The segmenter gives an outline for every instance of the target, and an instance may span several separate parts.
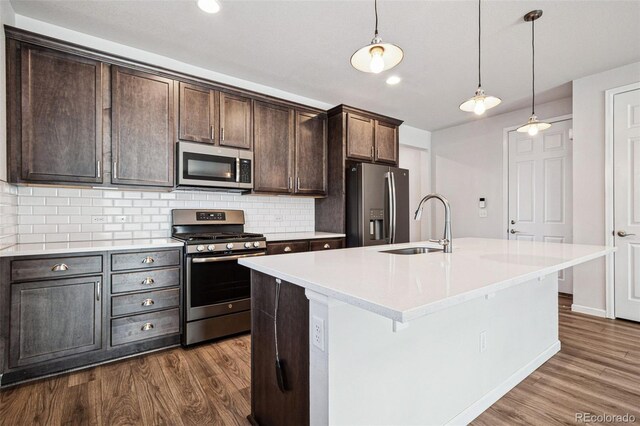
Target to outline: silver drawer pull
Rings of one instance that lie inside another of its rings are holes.
[[[67,271],[69,268],[67,264],[62,263],[60,264],[55,264],[51,269],[51,271],[56,272],[63,271]]]
[[[155,262],[154,258],[150,256],[146,256],[142,261],[143,264],[150,264]]]
[[[151,285],[155,283],[155,280],[151,277],[147,277],[140,283],[143,285]]]
[[[153,324],[148,322],[143,325],[141,329],[142,331],[146,331],[150,330],[154,328],[154,326]]]
[[[292,249],[288,246],[287,245],[284,249],[284,253],[285,252],[287,253],[292,251]]]
[[[153,299],[146,299],[142,301],[142,306],[151,306],[155,303]]]
[[[330,244],[326,243],[327,244],[324,244],[323,248],[325,249],[329,249],[331,248]]]

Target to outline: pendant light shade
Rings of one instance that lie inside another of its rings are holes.
[[[495,107],[501,103],[501,98],[486,95],[481,86],[481,0],[478,0],[478,87],[473,97],[462,103],[459,107],[462,111],[469,112],[473,112],[477,115],[482,115],[488,109]]]
[[[378,23],[377,0],[374,0],[375,24],[374,38],[372,39],[371,43],[357,50],[351,57],[351,65],[356,69],[363,72],[372,73],[378,73],[385,71],[394,67],[402,61],[404,54],[402,49],[396,45],[388,43],[383,43],[381,38],[378,33]]]
[[[534,10],[524,15],[524,22],[531,22],[532,34],[532,112],[526,124],[523,125],[518,128],[516,132],[527,133],[531,136],[534,136],[540,132],[552,127],[550,123],[542,122],[538,120],[535,114],[535,31],[534,22],[542,16],[542,10]]]

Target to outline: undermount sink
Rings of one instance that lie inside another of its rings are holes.
[[[381,251],[382,253],[386,253],[404,255],[409,255],[422,254],[436,252],[441,252],[444,250],[440,248],[422,247],[408,247],[410,248],[405,248]]]

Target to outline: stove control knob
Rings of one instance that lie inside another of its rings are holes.
[[[208,248],[207,246],[208,251],[214,251],[215,249],[215,245],[211,244],[209,246],[208,244]]]
[[[196,250],[199,252],[201,252],[206,248],[202,245],[198,245],[196,248]]]
[[[234,247],[233,243],[228,243],[226,246],[227,249],[232,249]]]
[[[260,242],[257,241],[253,243],[253,245],[255,248],[259,248],[260,246]]]
[[[253,245],[249,242],[246,242],[244,245],[245,248],[251,248],[252,246]]]

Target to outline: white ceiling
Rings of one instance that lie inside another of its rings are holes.
[[[473,94],[477,84],[477,2],[462,0],[434,1],[379,0],[380,34],[385,41],[399,44],[404,50],[406,59],[395,69],[378,75],[364,74],[353,69],[348,62],[351,54],[371,39],[373,30],[373,1],[267,1],[221,0],[222,10],[216,16],[199,11],[195,0],[75,1],[47,0],[43,1],[11,0],[15,13],[166,56],[188,63],[332,104],[344,103],[403,119],[410,125],[429,131],[476,119],[458,110],[458,104]],[[496,114],[524,107],[530,103],[530,24],[524,23],[521,17],[530,10],[541,8],[545,14],[536,24],[537,99],[539,103],[570,96],[570,80],[640,60],[640,1],[524,0],[484,0],[483,5],[483,86],[488,93],[502,98],[504,103],[489,112]],[[386,86],[385,79],[392,74],[400,75],[404,80],[397,86]]]

